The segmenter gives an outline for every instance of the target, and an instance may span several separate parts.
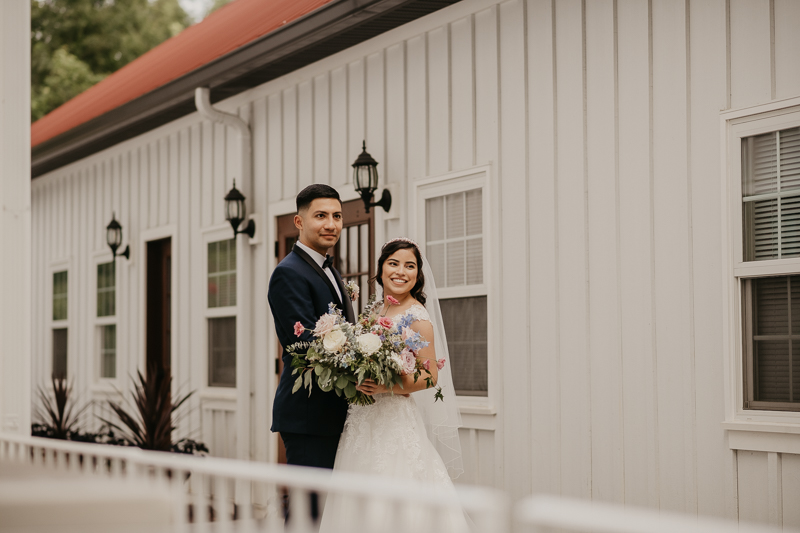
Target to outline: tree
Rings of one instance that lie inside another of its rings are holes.
[[[167,39],[178,34],[192,22],[176,0],[32,0],[31,9],[32,69],[31,83],[32,101],[31,118],[35,121]]]

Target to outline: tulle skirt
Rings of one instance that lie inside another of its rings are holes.
[[[442,460],[428,439],[416,402],[410,397],[387,394],[376,396],[376,403],[370,406],[351,405],[337,451],[333,476],[338,472],[356,472],[417,481],[440,490],[456,492]],[[458,505],[432,513],[424,506],[399,509],[386,503],[372,503],[365,508],[363,502],[340,494],[328,495],[320,526],[320,533],[331,533],[354,530],[365,531],[388,526],[389,522],[402,524],[404,530],[413,532],[434,531],[438,533],[460,533],[469,531],[464,513]]]

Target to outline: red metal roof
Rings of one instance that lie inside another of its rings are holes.
[[[147,93],[200,67],[276,29],[309,13],[334,0],[235,0],[208,16],[201,22],[190,27],[156,47],[32,124],[31,133],[31,145],[35,146]]]

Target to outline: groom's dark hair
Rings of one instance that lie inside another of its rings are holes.
[[[338,200],[341,206],[341,200],[339,194],[334,188],[324,184],[313,184],[304,188],[296,197],[296,202],[297,212],[308,207],[313,200],[320,198],[330,198]]]

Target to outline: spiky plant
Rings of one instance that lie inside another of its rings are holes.
[[[42,435],[52,438],[67,440],[71,434],[78,433],[76,428],[80,416],[87,408],[88,404],[76,410],[72,384],[68,384],[65,377],[52,375],[52,396],[45,387],[39,386],[37,392],[42,405],[34,408],[34,414],[40,421],[40,425],[44,431]]]
[[[133,395],[133,412],[129,413],[126,409],[116,402],[108,400],[108,404],[120,420],[120,424],[101,418],[106,424],[120,431],[124,438],[142,449],[164,451],[170,451],[172,447],[173,413],[191,396],[192,392],[178,398],[173,403],[171,393],[171,378],[163,367],[151,367],[145,378],[140,371],[137,372],[138,380],[132,378],[134,386]]]

